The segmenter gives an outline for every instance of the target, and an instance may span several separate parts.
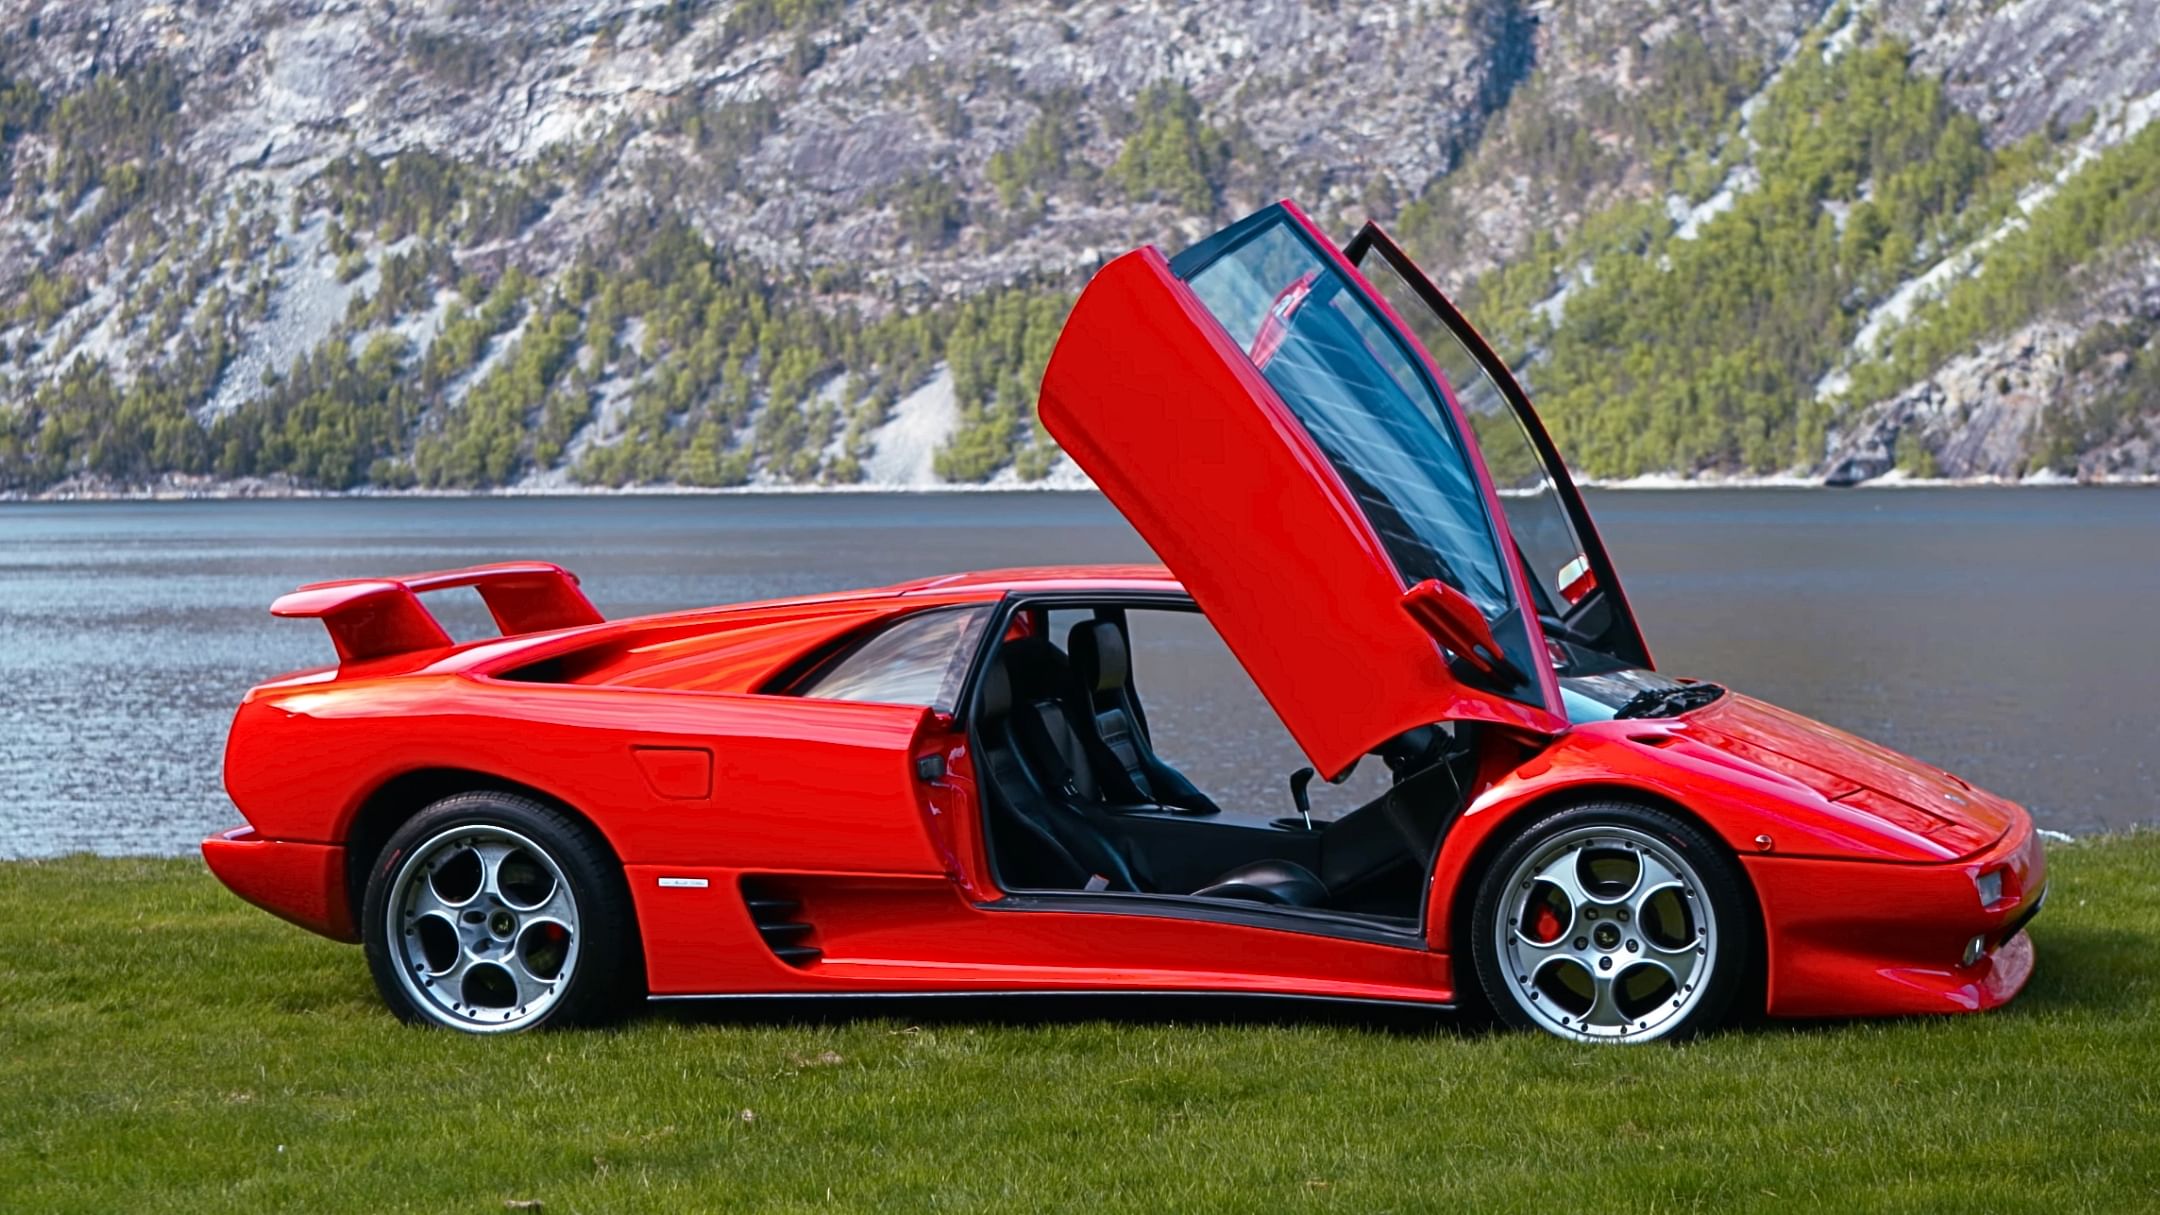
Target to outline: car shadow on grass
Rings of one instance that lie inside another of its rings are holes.
[[[1070,993],[970,993],[959,995],[740,997],[710,1000],[659,1000],[651,1003],[649,1017],[684,1024],[726,1026],[826,1025],[896,1019],[920,1025],[1018,1028],[1092,1023],[1167,1024],[1225,1027],[1320,1026],[1410,1036],[1443,1035],[1470,1037],[1486,1032],[1482,1019],[1456,1010],[1383,1003],[1262,995],[1191,993],[1074,994]]]
[[[1469,1039],[1492,1033],[1491,1019],[1478,1012],[1409,1005],[1272,995],[1180,993],[968,993],[953,995],[754,997],[653,1001],[649,1007],[651,1018],[686,1024],[730,1026],[828,1025],[895,1018],[917,1025],[1027,1027],[1105,1022],[1242,1027],[1267,1026],[1324,1026],[1411,1036],[1438,1035]],[[2037,941],[2040,963],[2027,989],[1994,1016],[2022,1016],[2076,1010],[2122,1013],[2150,1002],[2143,967],[2152,942],[2145,935],[2126,930],[2067,923],[2050,929]],[[1722,1032],[1806,1035],[1833,1032],[1854,1025],[1935,1018],[1847,1018],[1771,1019],[1759,1014],[1739,1017]]]
[[[2026,989],[2007,1007],[2012,1010],[2049,1013],[2072,1010],[2120,1012],[2150,1004],[2152,987],[2150,960],[2156,943],[2151,935],[2127,929],[2071,922],[2048,926],[2035,939],[2036,967]]]

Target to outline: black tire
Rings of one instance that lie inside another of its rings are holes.
[[[1738,864],[1719,843],[1690,821],[1662,809],[1623,801],[1597,801],[1538,814],[1513,832],[1486,869],[1474,895],[1466,942],[1482,1003],[1502,1024],[1576,1040],[1627,1042],[1686,1039],[1724,1024],[1761,956],[1753,897]],[[1610,903],[1589,894],[1571,911],[1569,895],[1536,875],[1563,864],[1580,880],[1610,858],[1618,877],[1598,889],[1609,894],[1624,877],[1629,852],[1637,859],[1634,892],[1656,887],[1646,863],[1674,860],[1686,871],[1656,907],[1629,906],[1636,895],[1622,894]],[[1502,941],[1503,916],[1512,932],[1539,894],[1557,899],[1569,916],[1555,938],[1540,943],[1520,934],[1512,946]],[[1617,985],[1629,978],[1647,978],[1650,989],[1639,1027],[1623,1005]],[[1590,944],[1571,957],[1538,951],[1564,951],[1577,941]],[[1595,994],[1587,997],[1573,989],[1578,978]],[[1588,967],[1619,963],[1602,976]],[[1584,1009],[1563,1003],[1570,998],[1589,1001]],[[1599,932],[1618,938],[1606,945]]]
[[[590,828],[551,805],[504,791],[475,791],[448,796],[426,807],[392,834],[369,871],[362,914],[364,948],[372,976],[387,1006],[407,1023],[476,1032],[501,1032],[605,1023],[646,993],[634,911],[620,863]],[[445,960],[439,986],[428,970],[438,957]],[[508,982],[508,1004],[492,1004],[484,997],[501,994]],[[401,926],[393,937],[393,899]],[[484,855],[505,850],[491,865]]]

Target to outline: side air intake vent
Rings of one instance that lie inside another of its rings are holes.
[[[808,942],[814,931],[813,926],[800,918],[801,906],[796,900],[768,886],[752,881],[746,881],[743,888],[746,905],[764,943],[776,957],[792,966],[803,967],[818,960],[822,953]]]

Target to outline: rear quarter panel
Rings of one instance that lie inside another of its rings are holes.
[[[910,747],[927,714],[922,708],[740,694],[508,683],[456,673],[297,687],[257,693],[242,706],[227,749],[228,792],[260,834],[277,839],[341,845],[367,798],[395,777],[426,770],[468,771],[525,786],[568,805],[591,820],[625,864],[671,863],[912,873],[942,873],[924,828],[911,768]],[[709,755],[711,780],[682,779]]]

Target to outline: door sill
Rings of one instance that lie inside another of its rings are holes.
[[[675,993],[646,996],[647,1004],[676,1005],[733,1002],[750,1004],[829,1000],[844,1002],[1032,999],[1036,1001],[1148,998],[1203,1001],[1270,1001],[1427,1010],[1442,1013],[1456,1012],[1458,1005],[1451,999],[1422,999],[1284,991],[1223,990],[1199,987],[1120,988],[1116,987],[984,987],[978,988],[704,993]]]
[[[981,910],[997,912],[1057,912],[1141,916],[1262,928],[1430,952],[1419,926],[1396,920],[1397,928],[1375,918],[1346,913],[1170,895],[1126,892],[1047,891],[1010,893],[1001,898],[975,905]]]

